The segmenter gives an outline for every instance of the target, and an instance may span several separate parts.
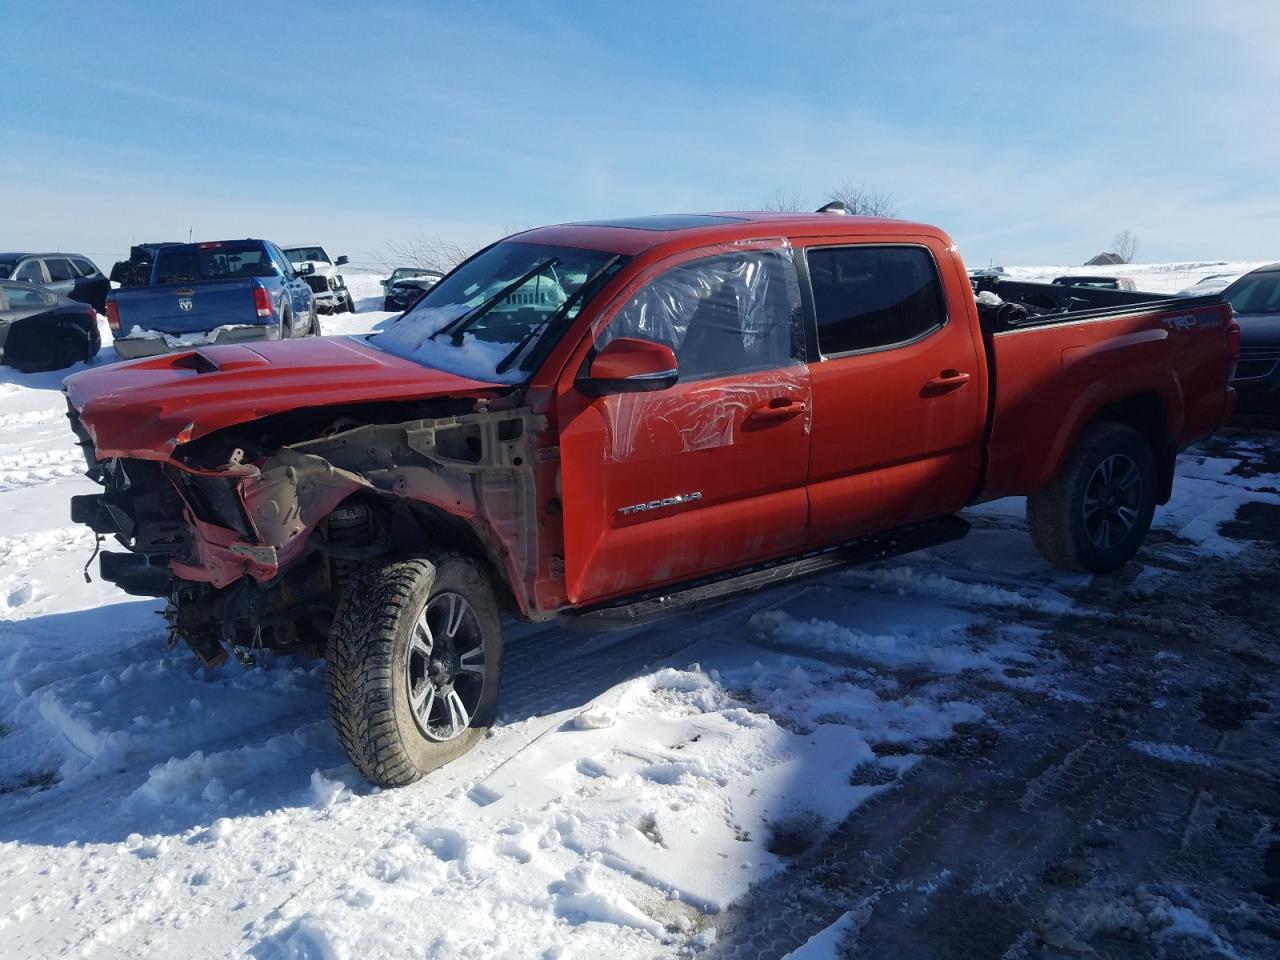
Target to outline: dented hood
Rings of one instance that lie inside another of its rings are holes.
[[[65,391],[95,445],[98,458],[122,456],[150,459],[166,459],[177,445],[234,425],[294,409],[367,402],[425,399],[435,397],[493,396],[508,389],[504,385],[484,382],[433,369],[377,350],[357,338],[340,337],[258,342],[247,344],[204,347],[81,372],[65,380]]]

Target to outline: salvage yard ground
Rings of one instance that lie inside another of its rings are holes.
[[[295,660],[206,672],[185,649],[166,651],[158,605],[82,579],[93,538],[66,515],[70,495],[93,490],[65,422],[59,374],[24,376],[5,369],[0,384],[0,896],[4,957],[72,955],[293,958],[376,956],[509,957],[1053,957],[1250,958],[1280,955],[1280,657],[1275,640],[1280,614],[1280,433],[1233,430],[1181,456],[1175,493],[1135,563],[1112,578],[1056,573],[1031,548],[1018,499],[971,510],[969,539],[874,567],[831,574],[646,624],[592,630],[509,624],[501,721],[480,748],[410,788],[378,793],[346,762],[326,718],[321,664]],[[326,333],[355,332],[385,321],[368,281],[361,314],[322,318]]]

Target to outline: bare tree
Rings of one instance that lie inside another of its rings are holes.
[[[388,242],[370,257],[373,261],[388,272],[399,266],[411,266],[447,272],[470,255],[472,251],[468,248],[437,236],[404,241]]]
[[[1120,256],[1125,263],[1133,263],[1139,248],[1139,241],[1137,236],[1128,230],[1124,230],[1116,235],[1112,241],[1113,252]]]
[[[786,191],[778,188],[773,196],[762,201],[755,209],[772,212],[798,212],[809,209],[804,202],[801,194],[797,191]]]
[[[862,183],[856,184],[850,180],[833,188],[829,192],[831,199],[843,203],[849,215],[893,218],[899,215],[895,199],[890,193],[873,189]]]

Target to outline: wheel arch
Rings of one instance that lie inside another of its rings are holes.
[[[1089,422],[1107,421],[1125,424],[1135,429],[1146,439],[1152,450],[1156,461],[1158,481],[1157,503],[1164,504],[1171,498],[1176,450],[1171,440],[1168,407],[1159,393],[1154,390],[1131,394],[1103,406]]]
[[[353,547],[363,559],[407,559],[421,555],[424,545],[450,549],[473,561],[490,582],[503,612],[523,617],[529,615],[519,592],[513,588],[513,574],[505,551],[498,546],[499,539],[481,518],[465,518],[424,500],[378,493],[370,490],[358,490],[340,503],[324,519],[332,537],[332,520],[335,515],[352,507],[366,511],[372,520],[363,544],[358,541],[342,545],[349,550]],[[332,546],[331,553],[340,552],[341,548]]]

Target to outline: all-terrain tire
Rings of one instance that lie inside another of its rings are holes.
[[[306,335],[313,336],[321,336],[321,331],[318,309],[313,301],[310,313],[310,320]]]
[[[356,307],[353,296],[348,292],[345,295],[343,311],[355,314],[356,311]]]
[[[1140,547],[1150,527],[1154,513],[1157,488],[1156,462],[1151,446],[1141,433],[1124,423],[1101,421],[1086,426],[1056,479],[1048,488],[1027,498],[1026,516],[1030,533],[1037,550],[1047,561],[1065,570],[1095,573],[1110,573],[1127,563]],[[1092,496],[1100,490],[1120,489],[1120,482],[1131,463],[1136,473],[1138,488],[1126,487],[1123,502],[1115,493],[1099,498]],[[1097,517],[1098,509],[1121,509],[1125,512],[1102,530]],[[1109,462],[1117,479],[1113,484],[1101,482]],[[1114,498],[1116,507],[1108,506]]]
[[[328,638],[326,679],[329,707],[339,740],[350,759],[373,784],[386,787],[411,784],[431,770],[466,753],[485,736],[496,714],[502,652],[501,623],[491,584],[475,563],[455,553],[439,552],[425,557],[371,564],[355,577],[341,601]],[[470,606],[483,642],[483,681],[468,726],[450,739],[433,739],[425,734],[410,704],[414,688],[411,676],[415,626],[433,602],[460,595]]]
[[[288,306],[282,307],[280,323],[281,327],[280,336],[282,340],[296,336],[293,327],[293,321],[292,312]]]

